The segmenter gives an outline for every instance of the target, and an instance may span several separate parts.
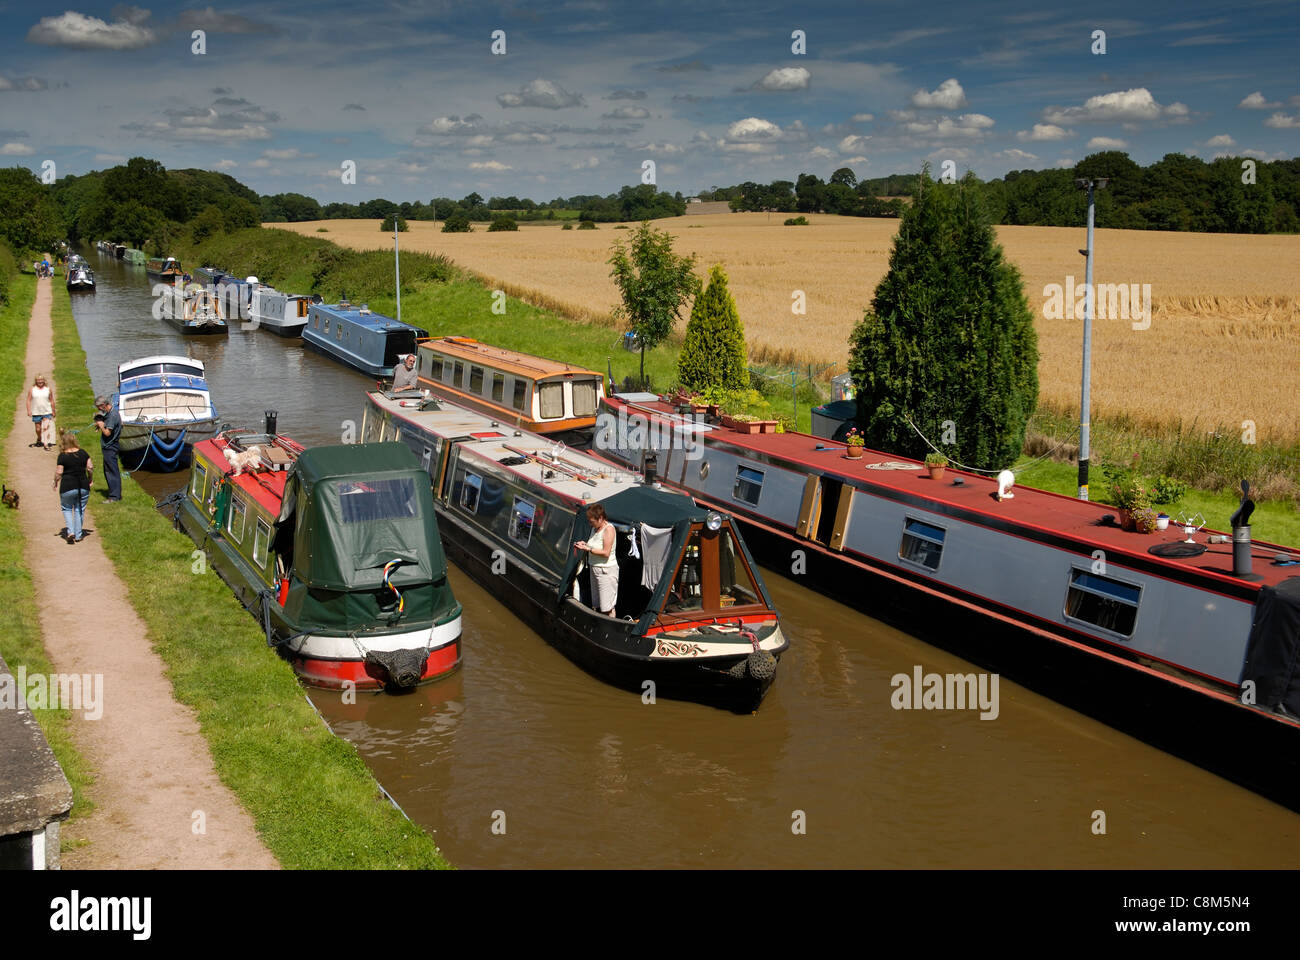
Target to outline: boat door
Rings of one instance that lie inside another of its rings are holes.
[[[797,535],[820,543],[834,550],[842,550],[851,511],[853,492],[851,487],[846,490],[842,481],[837,478],[809,475],[806,480],[796,531]]]

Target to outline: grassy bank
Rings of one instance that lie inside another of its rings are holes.
[[[92,493],[92,524],[165,664],[177,700],[194,708],[219,774],[253,817],[264,842],[283,866],[293,868],[446,868],[431,837],[405,819],[382,795],[376,782],[352,745],[330,733],[316,716],[288,665],[267,647],[260,630],[215,573],[192,574],[194,544],[156,511],[151,496],[128,480],[120,504],[104,506],[102,487]],[[85,411],[78,427],[90,421],[93,400],[88,372],[66,292],[56,286],[54,303],[55,375],[61,388],[60,407],[70,415]]]
[[[0,650],[12,672],[25,665],[28,674],[48,675],[54,671],[43,646],[31,573],[38,558],[24,556],[24,541],[16,511],[0,508],[0,607],[6,610],[4,637]],[[8,286],[8,301],[0,310],[0,395],[14,401],[30,386],[25,369],[25,356],[37,278],[31,274],[15,275]],[[86,789],[94,782],[91,768],[75,747],[72,736],[72,713],[68,710],[37,709],[33,711],[74,792],[73,819],[84,817],[94,808]],[[8,450],[32,442],[31,430],[26,423],[0,440],[0,474],[7,486],[18,490],[29,505],[20,504],[20,509],[33,509],[36,498],[50,496],[47,477],[16,477],[10,471]]]
[[[425,328],[432,336],[465,335],[499,346],[572,362],[603,372],[612,369],[616,384],[639,374],[640,356],[622,349],[620,331],[603,324],[582,322],[539,303],[531,303],[505,290],[504,312],[494,312],[495,292],[477,278],[440,257],[404,251],[401,255],[402,320]],[[254,275],[278,288],[298,293],[317,293],[334,303],[344,291],[353,302],[366,302],[376,312],[395,317],[394,265],[392,251],[358,251],[338,246],[323,237],[303,236],[282,230],[254,228],[212,238],[199,246],[178,246],[176,255],[190,269],[197,265],[214,265],[240,276]],[[675,382],[679,340],[646,353],[645,371],[657,389],[665,390]],[[792,416],[789,384],[764,384],[764,395],[750,398],[742,410],[761,416]],[[810,428],[808,388],[800,394],[800,430]]]

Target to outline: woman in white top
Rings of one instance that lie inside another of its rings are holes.
[[[44,420],[56,417],[55,393],[42,374],[37,374],[33,386],[27,394],[27,412],[34,424],[36,442],[29,446],[36,447],[44,447],[48,450],[54,448],[52,443],[47,445],[42,443],[42,425]]]
[[[604,508],[598,503],[587,507],[587,519],[592,528],[592,534],[590,538],[575,545],[578,549],[588,551],[591,576],[593,606],[605,616],[616,616],[615,610],[619,578],[619,570],[615,553],[617,534],[612,524],[608,522]]]

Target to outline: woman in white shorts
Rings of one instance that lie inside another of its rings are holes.
[[[615,553],[617,534],[612,524],[608,522],[604,508],[598,503],[587,508],[587,518],[593,532],[588,540],[576,544],[577,549],[588,551],[591,576],[593,606],[602,614],[614,617],[619,577],[619,570]]]

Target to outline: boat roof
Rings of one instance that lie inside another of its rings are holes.
[[[256,472],[243,472],[237,477],[231,477],[230,482],[236,485],[260,506],[274,517],[278,515],[284,496],[289,470],[260,470]],[[202,455],[223,474],[232,474],[233,468],[224,455],[224,449],[238,449],[225,432],[195,444],[194,451]],[[301,455],[303,448],[289,437],[277,436],[274,444],[287,450],[296,457]],[[255,434],[244,434],[253,442],[260,438]],[[232,430],[231,435],[238,439],[240,433]]]
[[[345,320],[377,332],[389,332],[403,330],[414,330],[419,335],[425,335],[423,329],[372,311],[365,305],[339,304],[321,304],[313,304],[313,310],[325,311],[341,320]]]
[[[468,459],[491,460],[502,469],[518,474],[531,485],[543,487],[573,504],[596,502],[620,493],[641,482],[639,474],[585,452],[568,448],[554,440],[518,429],[509,424],[443,400],[437,400],[437,408],[420,409],[423,399],[416,391],[394,394],[371,391],[368,395],[376,406],[435,435],[464,441],[462,448]],[[560,470],[534,460],[518,465],[504,465],[500,462],[518,457],[521,452],[553,464],[557,455]]]
[[[1115,507],[1016,484],[1012,499],[997,501],[997,479],[950,467],[946,471],[963,483],[931,480],[922,461],[867,449],[860,460],[848,460],[846,444],[802,433],[744,434],[720,425],[698,425],[705,444],[724,444],[753,459],[786,463],[852,481],[855,485],[927,510],[970,519],[1042,542],[1055,542],[1067,549],[1103,550],[1122,565],[1125,557],[1136,559],[1145,570],[1194,570],[1205,577],[1211,590],[1215,583],[1238,592],[1266,585],[1275,586],[1296,574],[1298,567],[1276,565],[1272,561],[1281,552],[1300,558],[1300,549],[1258,540],[1252,542],[1253,572],[1262,579],[1250,582],[1233,575],[1232,543],[1208,544],[1206,552],[1191,558],[1166,558],[1148,553],[1148,547],[1187,539],[1185,534],[1172,518],[1168,530],[1145,535],[1125,532],[1117,525],[1099,525],[1103,516],[1118,512]],[[608,401],[687,426],[695,421],[676,413],[676,408],[660,399],[627,399],[646,396],[617,394]],[[1221,532],[1207,525],[1195,535],[1205,545],[1208,535]],[[889,469],[882,464],[907,464],[905,469]]]
[[[182,364],[197,368],[201,373],[205,368],[203,362],[189,357],[169,355],[156,355],[123,362],[118,365],[119,378],[125,372],[137,367],[156,364]]]
[[[423,341],[418,345],[449,356],[479,362],[505,372],[523,375],[533,379],[538,379],[580,373],[600,377],[599,372],[578,366],[486,344],[472,338],[448,336]]]

